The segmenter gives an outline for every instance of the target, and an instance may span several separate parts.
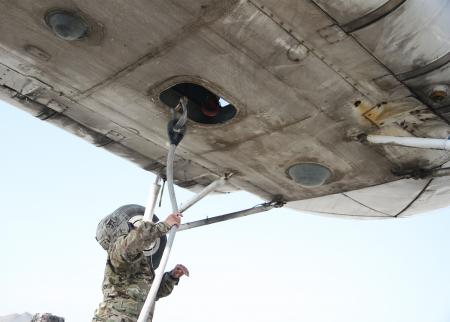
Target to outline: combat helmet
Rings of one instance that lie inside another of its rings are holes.
[[[138,225],[138,222],[142,219],[145,212],[145,207],[138,205],[131,204],[122,206],[101,220],[97,226],[96,239],[104,250],[108,251],[117,238],[127,234],[133,227]],[[153,269],[156,269],[159,265],[167,240],[166,236],[164,235],[151,244],[143,251]],[[153,222],[158,222],[159,220],[157,216],[153,214]]]

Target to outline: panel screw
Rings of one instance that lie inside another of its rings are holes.
[[[436,103],[442,102],[448,95],[448,86],[446,85],[437,85],[433,87],[429,96],[432,101]]]

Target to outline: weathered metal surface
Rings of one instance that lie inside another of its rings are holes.
[[[417,0],[405,1],[386,1],[383,5],[361,17],[352,21],[343,22],[342,16],[350,17],[354,9],[347,11],[346,5],[356,8],[371,4],[366,2],[358,5],[350,1],[335,1],[325,4],[319,1],[319,5],[341,24],[343,29],[350,32],[362,27],[359,23],[364,22],[367,27],[352,33],[365,47],[394,73],[399,80],[404,81],[423,102],[434,109],[438,115],[450,122],[450,118],[446,110],[438,111],[449,105],[449,98],[445,97],[440,100],[432,99],[431,91],[433,87],[440,84],[448,84],[450,80],[450,74],[447,66],[450,61],[450,25],[447,18],[450,11],[450,5],[448,1],[442,0],[427,1],[426,4]],[[392,12],[387,15],[382,15],[372,22],[369,18],[384,8],[390,8]],[[385,77],[376,80],[377,84],[382,86],[386,84]],[[402,93],[404,89],[399,90],[398,86],[395,95]]]
[[[36,58],[25,51],[25,46],[36,45],[52,55],[51,63],[38,62],[42,80],[57,85],[66,84],[82,92],[101,84],[118,73],[126,66],[131,65],[143,57],[153,57],[160,54],[205,24],[204,19],[213,18],[217,7],[222,8],[223,4],[218,5],[218,1],[203,1],[201,5],[193,5],[193,1],[153,1],[151,5],[146,1],[131,1],[125,6],[121,1],[110,1],[107,5],[87,0],[46,0],[41,1],[25,0],[21,1],[0,1],[1,39],[1,46],[14,50],[14,54],[31,62]],[[51,30],[45,25],[44,16],[48,10],[62,8],[75,11],[90,18],[94,22],[105,26],[104,38],[98,43],[89,43],[89,38],[85,41],[66,42],[55,37]],[[9,66],[25,72],[21,65]],[[219,1],[227,4],[233,1]]]
[[[424,1],[416,0],[408,0],[394,11],[390,14],[370,25],[353,33],[354,36],[372,53],[391,70],[396,74],[401,74],[423,68],[449,53],[450,51],[450,25],[448,22],[448,17],[450,13],[450,3],[446,0],[437,0],[427,1],[425,6]]]
[[[269,16],[279,18],[281,27],[304,45],[310,49],[311,54],[317,57],[334,73],[359,92],[357,97],[353,97],[353,102],[362,99],[368,100],[375,104],[385,100],[402,98],[410,95],[408,89],[394,78],[390,82],[382,81],[393,75],[363,48],[354,38],[347,35],[336,25],[332,19],[325,15],[322,10],[311,1],[284,1],[262,0],[256,1],[252,0],[252,3]]]
[[[369,0],[365,1],[351,0],[337,0],[333,1],[321,0],[314,0],[314,2],[322,8],[326,12],[331,16],[341,25],[343,25],[356,20],[364,16],[377,9],[383,5],[389,2],[388,0]]]
[[[347,32],[353,32],[364,27],[374,23],[378,20],[389,14],[403,4],[407,0],[389,0],[381,6],[374,10],[361,17],[351,21],[343,25],[342,24],[342,29]]]
[[[350,216],[359,216],[371,218],[385,217],[396,217],[406,209],[410,204],[412,200],[421,194],[424,188],[428,186],[429,180],[404,179],[385,184],[339,194],[299,201],[288,202],[287,207],[298,210],[322,212],[332,214],[338,214]],[[429,203],[425,211],[434,209]]]
[[[319,0],[313,1],[324,10],[328,14],[335,19],[345,32],[352,32],[371,24],[389,14],[403,4],[407,0],[372,0],[368,1],[348,0],[329,1]]]
[[[447,120],[448,123],[450,123],[450,117],[449,112],[447,107],[450,106],[450,99],[449,95],[443,96],[438,100],[433,99],[432,96],[433,91],[437,86],[442,85],[446,86],[450,85],[450,63],[438,69],[431,72],[412,79],[410,79],[405,82],[414,92],[418,97],[440,115]]]
[[[442,208],[447,207],[450,193],[450,177],[446,176],[444,177],[434,178],[430,180],[427,185],[423,190],[420,195],[417,196],[413,202],[398,215],[398,217],[405,217],[409,216],[423,213]],[[442,165],[446,167],[450,166],[450,163]]]
[[[230,171],[234,173],[227,189],[245,189],[269,200],[277,194],[290,201],[326,196],[384,184],[399,179],[391,173],[393,169],[410,169],[416,167],[437,167],[449,159],[448,155],[433,151],[419,154],[395,147],[375,148],[351,140],[348,134],[365,132],[393,135],[399,134],[432,137],[448,131],[448,126],[419,101],[407,98],[411,92],[353,38],[346,34],[316,4],[306,0],[280,2],[272,0],[230,1],[153,1],[135,0],[126,3],[115,1],[99,4],[88,0],[40,1],[0,2],[0,28],[5,31],[0,37],[0,83],[3,95],[36,116],[54,123],[151,171],[160,172],[164,166],[167,149],[166,125],[169,118],[168,108],[159,99],[160,92],[179,82],[191,82],[201,85],[232,103],[238,109],[235,118],[226,124],[206,125],[189,122],[187,135],[179,149],[175,167],[176,184],[193,189],[206,185],[219,175]],[[55,36],[43,22],[44,13],[55,7],[74,10],[85,17],[96,28],[92,39],[65,42]],[[321,187],[307,188],[296,184],[285,172],[290,166],[302,162],[312,162],[322,164],[331,170],[330,179]],[[349,215],[382,217],[391,216],[388,210],[372,210],[347,196],[336,201],[352,204]],[[357,15],[377,7],[383,1],[370,1]],[[310,203],[309,210],[325,211],[327,207]],[[402,204],[411,202],[415,196],[401,194]]]
[[[338,216],[354,218],[387,218],[392,217],[387,214],[370,208],[342,194],[334,194],[329,196],[289,202],[286,205],[286,207],[296,210],[308,212],[312,212],[315,214],[322,214],[325,216]]]
[[[402,74],[397,74],[397,78],[402,81],[407,81],[407,80],[421,76],[425,74],[433,72],[446,65],[450,62],[450,52],[447,53],[447,54],[422,67],[414,69],[408,72],[400,73]]]

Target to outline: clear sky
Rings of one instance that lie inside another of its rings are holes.
[[[169,266],[182,263],[189,267],[192,276],[182,280],[171,296],[160,300],[157,305],[154,321],[217,322],[294,322],[450,322],[450,207],[439,211],[410,218],[376,221],[362,221],[313,216],[283,209],[179,233],[176,238]],[[0,161],[1,238],[0,315],[26,312],[50,312],[65,317],[68,322],[89,321],[101,298],[101,287],[106,254],[94,238],[96,227],[100,219],[121,205],[130,203],[145,204],[150,184],[155,177],[132,164],[0,101],[1,156]],[[262,201],[244,192],[227,195],[211,196],[185,213],[185,222],[249,207]],[[166,191],[162,208],[157,208],[156,213],[164,218],[170,207]],[[190,192],[178,188],[178,198],[181,202],[192,196]]]

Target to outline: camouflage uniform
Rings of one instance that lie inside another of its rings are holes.
[[[64,318],[59,317],[51,314],[49,313],[45,313],[41,314],[35,314],[32,319],[31,322],[63,322],[65,321]]]
[[[119,236],[111,245],[108,251],[108,258],[105,270],[103,285],[104,300],[96,311],[93,321],[102,322],[136,322],[155,275],[153,269],[149,264],[146,256],[144,256],[143,251],[147,245],[168,232],[171,227],[164,222],[160,222],[156,224],[149,222],[144,222],[137,228],[133,229],[126,235]],[[169,273],[165,273],[157,294],[157,299],[169,295],[172,291],[175,285],[178,284],[178,279],[173,279]],[[153,308],[148,321],[152,320],[153,312]]]

